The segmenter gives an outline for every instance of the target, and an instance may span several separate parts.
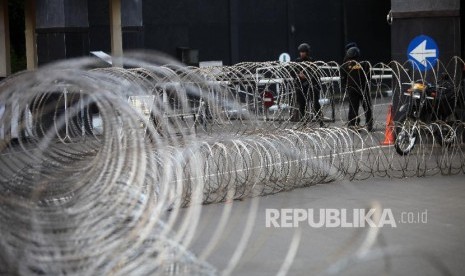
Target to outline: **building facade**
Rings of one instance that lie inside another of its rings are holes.
[[[365,58],[373,62],[387,62],[391,59],[390,27],[385,20],[390,8],[390,0],[336,0],[332,1],[302,0],[193,0],[181,1],[159,0],[122,0],[122,26],[124,50],[135,49],[150,49],[176,56],[178,49],[191,49],[198,50],[198,61],[221,60],[225,64],[233,64],[244,61],[262,61],[277,60],[281,53],[288,52],[292,58],[296,57],[296,47],[304,41],[311,45],[314,59],[340,62],[343,57],[344,46],[347,42],[356,41],[359,45]],[[84,5],[82,0],[36,0],[37,34],[37,49],[39,66],[55,60],[89,55],[89,51],[101,51],[110,52],[109,0],[90,0]]]

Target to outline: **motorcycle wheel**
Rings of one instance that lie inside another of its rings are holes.
[[[457,125],[455,117],[456,117],[454,113],[447,118],[447,119],[445,124],[440,125],[440,129],[435,132],[436,136],[436,138],[439,144],[444,147],[445,146],[447,147],[453,144],[456,138]]]
[[[396,126],[395,131],[396,129],[395,149],[398,154],[403,156],[407,155],[414,149],[417,139],[418,134],[416,129],[413,128],[414,123],[412,119],[407,118],[403,118]]]
[[[454,143],[456,136],[455,132],[452,126],[448,125],[442,125],[438,131],[436,133],[436,138],[439,144],[444,147],[445,145],[445,147],[449,146]]]

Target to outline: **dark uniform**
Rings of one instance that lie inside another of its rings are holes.
[[[349,100],[348,127],[354,127],[359,124],[360,120],[358,117],[358,111],[361,102],[365,112],[366,126],[369,131],[371,131],[373,127],[373,117],[371,97],[369,91],[370,67],[367,62],[360,62],[360,50],[356,47],[351,47],[347,52],[343,65],[341,68],[341,79],[342,87],[347,92]]]
[[[299,107],[300,120],[304,120],[307,109],[308,104],[308,100],[310,100],[312,104],[312,111],[315,116],[315,119],[319,121],[322,126],[321,113],[321,106],[319,102],[320,94],[320,83],[314,70],[308,69],[305,75],[311,78],[309,79],[301,79],[299,76],[302,70],[299,65],[295,70],[296,78],[298,79],[300,88],[297,91],[296,100]],[[313,60],[308,56],[304,58],[299,57],[294,61],[299,63],[304,62],[309,62],[305,66],[306,68],[314,66],[309,63]],[[309,52],[309,45],[303,44],[299,47],[299,51],[301,51],[302,46],[307,46]],[[304,49],[307,47],[303,47]]]

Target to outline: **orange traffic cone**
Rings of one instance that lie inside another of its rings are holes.
[[[392,115],[392,103],[389,107],[386,123],[385,136],[385,138],[383,142],[382,141],[382,145],[390,145],[394,144],[395,139],[394,136],[394,125]]]

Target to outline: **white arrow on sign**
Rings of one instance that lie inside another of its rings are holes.
[[[437,50],[435,49],[426,49],[427,40],[424,40],[423,42],[419,44],[416,48],[411,51],[410,54],[413,58],[424,66],[426,67],[428,62],[427,63],[427,58],[432,58],[430,57],[436,58],[437,56]]]

